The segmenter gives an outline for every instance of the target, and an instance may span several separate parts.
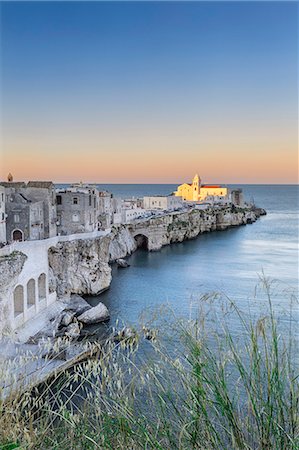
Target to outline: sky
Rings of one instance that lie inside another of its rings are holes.
[[[80,181],[103,183],[172,183],[189,181],[197,171],[204,182],[286,184],[298,183],[298,3],[290,2],[21,2],[1,2],[1,127],[0,178],[5,179],[10,171],[16,180],[52,180],[58,182]]]

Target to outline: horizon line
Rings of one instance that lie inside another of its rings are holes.
[[[146,183],[128,182],[119,183],[115,182],[101,182],[89,181],[85,181],[81,184],[100,185],[179,185],[182,183],[176,182],[169,183],[149,182]],[[254,186],[258,185],[267,186],[299,186],[299,182],[295,183],[246,183],[242,182],[238,183],[234,182],[229,182],[225,183],[217,183],[223,185],[250,185]],[[51,182],[54,184],[63,184],[67,185],[80,183],[82,181],[74,181],[70,182],[62,181],[54,181],[50,179],[31,179],[27,181],[21,180],[13,180],[12,183],[16,182],[19,183],[23,182],[28,183],[29,181],[44,182]],[[4,182],[7,183],[7,180],[0,180],[0,183]],[[210,184],[210,182],[206,182],[203,184]]]

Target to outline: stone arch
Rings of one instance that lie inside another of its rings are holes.
[[[23,232],[19,229],[15,229],[14,231],[13,229],[12,236],[12,240],[15,241],[22,241],[24,240],[24,236]]]
[[[14,299],[14,317],[16,317],[19,315],[24,313],[24,290],[23,286],[19,285],[14,289],[13,297]]]
[[[27,284],[27,306],[28,308],[34,305],[35,305],[35,300],[36,290],[35,281],[34,279],[30,279]]]
[[[40,301],[46,298],[47,294],[46,289],[46,277],[45,273],[41,273],[38,279],[38,297],[39,301]]]
[[[137,244],[137,247],[140,248],[148,250],[148,237],[145,235],[141,233],[134,235],[134,238]]]

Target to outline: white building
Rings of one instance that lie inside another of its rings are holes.
[[[137,208],[123,208],[121,212],[121,223],[129,223],[135,220],[144,218],[147,214],[147,212],[145,209],[135,207]]]
[[[113,224],[129,223],[135,220],[137,220],[148,216],[148,212],[141,206],[143,202],[142,199],[135,199],[122,199],[117,197],[113,199]]]
[[[2,186],[0,186],[0,244],[6,242],[6,222],[5,203],[5,188]]]
[[[171,211],[178,209],[179,209],[183,206],[183,202],[181,197],[171,195],[167,196],[147,196],[143,198],[144,209],[148,210],[152,210],[156,209],[160,210]]]

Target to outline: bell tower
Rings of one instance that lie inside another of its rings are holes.
[[[192,194],[193,200],[194,201],[198,201],[199,199],[200,190],[201,180],[197,173],[193,178],[192,185],[192,190],[193,196]]]

